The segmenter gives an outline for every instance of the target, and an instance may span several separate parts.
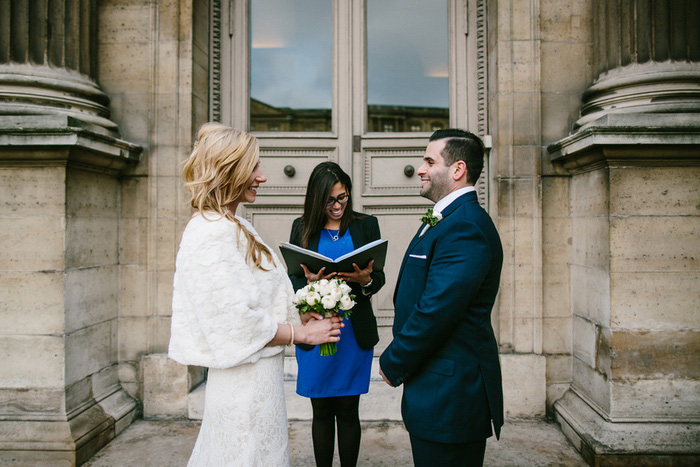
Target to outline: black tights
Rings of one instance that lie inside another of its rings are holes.
[[[358,411],[359,403],[359,395],[351,396],[320,398],[312,398],[313,417],[312,432],[315,459],[317,467],[328,467],[332,466],[334,452],[335,430],[336,421],[338,428],[338,446],[340,462],[342,467],[352,467],[356,466],[359,453],[361,430]]]

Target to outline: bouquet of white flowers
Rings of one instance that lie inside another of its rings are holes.
[[[351,310],[354,306],[356,302],[354,301],[355,295],[351,294],[351,287],[344,281],[339,279],[323,280],[312,282],[297,291],[293,299],[293,303],[302,314],[312,311],[320,314],[325,317],[331,317],[337,314],[346,319],[350,316]],[[321,356],[326,356],[335,354],[337,350],[336,343],[324,343],[319,346],[319,352]]]

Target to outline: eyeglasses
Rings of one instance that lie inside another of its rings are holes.
[[[348,194],[346,193],[347,194],[342,194],[337,197],[338,198],[330,197],[328,198],[327,202],[327,206],[331,206],[335,205],[336,202],[342,205],[346,204],[348,202],[349,198]]]

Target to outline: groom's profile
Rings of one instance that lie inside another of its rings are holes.
[[[498,291],[503,257],[499,235],[490,217],[479,204],[474,186],[483,168],[484,146],[478,137],[464,130],[437,130],[431,137],[418,173],[422,182],[421,195],[437,203],[423,218],[424,222],[408,246],[400,270],[394,295],[395,315],[392,341],[380,358],[380,373],[390,386],[403,385],[402,416],[410,438],[415,466],[478,466],[483,464],[486,440],[495,432],[498,438],[503,422],[503,399],[498,347],[491,324],[491,312]]]

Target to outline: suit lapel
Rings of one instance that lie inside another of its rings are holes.
[[[403,258],[396,284],[393,300],[395,304],[396,296],[403,272],[406,261],[412,251],[421,240],[427,236],[428,230],[425,235],[420,236],[420,233],[426,224],[424,222],[420,227],[410,243]],[[476,192],[469,192],[456,199],[445,208],[442,212],[443,220],[463,204],[470,201],[478,201]]]
[[[422,223],[417,232],[412,239],[405,253],[399,272],[397,280],[393,298],[393,302],[395,303],[397,291],[398,291],[398,285],[400,282],[406,261],[412,251],[421,238],[420,233],[426,224]]]

